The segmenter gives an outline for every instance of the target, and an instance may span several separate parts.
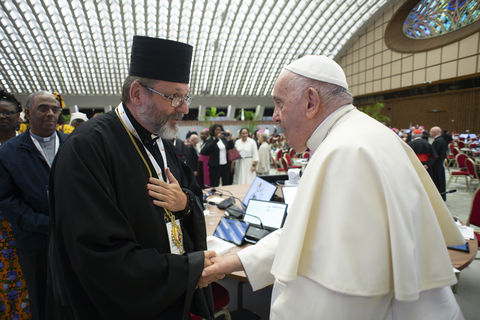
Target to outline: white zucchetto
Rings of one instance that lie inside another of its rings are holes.
[[[285,69],[305,77],[316,80],[334,84],[342,87],[348,90],[348,86],[345,74],[342,68],[333,60],[325,56],[317,55],[307,55],[294,61],[285,67]]]

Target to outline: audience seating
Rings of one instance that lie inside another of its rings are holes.
[[[302,166],[300,165],[293,165],[292,162],[291,158],[289,153],[285,153],[285,155],[284,156],[287,163],[288,168],[302,168]]]
[[[472,201],[472,204],[469,217],[466,223],[467,226],[473,225],[477,227],[480,227],[480,188],[477,188]],[[475,231],[475,235],[477,238],[478,243],[480,248],[480,233]]]
[[[224,287],[214,281],[211,285],[212,287],[212,292],[214,300],[214,318],[216,319],[222,315],[225,317],[225,320],[231,320],[231,316],[226,306],[229,304],[230,300],[228,291]],[[193,314],[191,314],[191,320],[198,320],[202,319],[201,317]]]
[[[456,156],[460,153],[459,149],[453,146],[453,144],[452,142],[449,146],[450,150],[450,154],[447,157],[449,161],[448,164],[450,168],[455,162],[455,160]]]
[[[452,178],[455,176],[455,178],[459,176],[464,176],[467,189],[468,191],[469,185],[469,174],[465,166],[465,160],[469,157],[463,153],[459,153],[456,157],[456,161],[458,165],[458,170],[450,171],[450,177],[447,183],[447,187],[450,183]]]
[[[469,174],[470,184],[473,181],[479,182],[479,178],[478,173],[476,169],[475,162],[471,158],[467,158],[465,161],[466,166],[468,174]]]

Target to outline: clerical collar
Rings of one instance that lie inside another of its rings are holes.
[[[306,144],[313,154],[323,141],[328,135],[332,127],[346,114],[355,109],[353,105],[349,104],[341,107],[336,110],[330,114],[327,118],[323,120],[320,124],[314,131],[308,140]]]
[[[141,141],[144,145],[149,145],[154,144],[155,141],[159,138],[158,135],[153,134],[146,129],[136,121],[136,120],[133,116],[128,108],[124,103],[123,106],[128,118],[137,132],[139,137],[140,137]]]
[[[45,137],[41,137],[35,134],[30,130],[30,134],[33,138],[41,143],[45,143],[53,140],[54,138],[55,140],[56,132],[56,131],[53,132],[51,136]]]

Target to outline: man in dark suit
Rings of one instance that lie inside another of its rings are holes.
[[[29,122],[30,128],[22,134],[11,139],[3,145],[0,151],[0,210],[12,226],[15,235],[19,261],[27,284],[32,310],[32,319],[44,319],[45,305],[47,254],[47,241],[49,226],[49,208],[47,196],[47,190],[51,165],[61,143],[66,139],[66,135],[56,130],[57,121],[61,113],[61,106],[55,96],[45,91],[30,94],[26,103],[25,114]]]
[[[430,129],[430,136],[435,140],[432,142],[432,146],[436,154],[436,156],[433,160],[431,167],[431,176],[438,190],[441,194],[443,199],[446,201],[446,189],[445,174],[444,161],[447,155],[448,145],[444,137],[441,136],[442,132],[441,127],[435,126]]]

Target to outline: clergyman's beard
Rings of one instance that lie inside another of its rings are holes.
[[[172,119],[181,120],[183,117],[183,113],[175,113],[165,118],[156,111],[153,104],[149,104],[137,110],[137,115],[140,119],[146,126],[146,129],[164,139],[171,140],[175,138],[177,134],[178,130],[178,126],[176,124],[172,126],[169,125],[168,121]]]

